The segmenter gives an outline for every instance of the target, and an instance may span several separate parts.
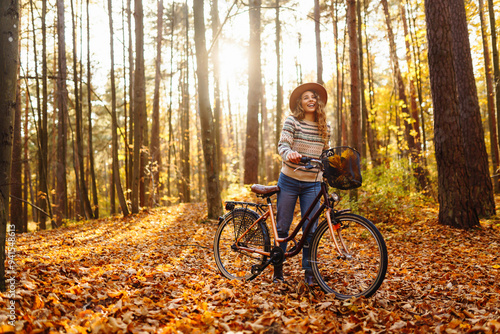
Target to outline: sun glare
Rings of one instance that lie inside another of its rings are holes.
[[[220,47],[219,53],[220,75],[222,79],[230,84],[239,82],[244,75],[245,78],[247,74],[248,64],[248,51],[246,47],[235,43],[223,43]]]

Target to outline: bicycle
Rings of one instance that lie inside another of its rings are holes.
[[[266,204],[249,202],[229,201],[225,202],[225,207],[229,212],[219,218],[219,225],[214,237],[214,253],[216,264],[222,275],[229,279],[252,280],[260,274],[271,264],[275,266],[282,264],[285,259],[298,255],[305,243],[306,238],[314,224],[308,224],[298,243],[295,238],[307,220],[316,221],[322,213],[326,213],[314,232],[310,248],[310,262],[316,282],[325,293],[334,293],[339,300],[360,296],[370,297],[376,292],[384,280],[388,264],[388,256],[385,242],[381,234],[374,224],[362,216],[349,212],[350,209],[337,210],[335,207],[341,199],[336,192],[328,193],[328,185],[340,189],[351,189],[361,186],[361,175],[359,171],[359,152],[349,147],[335,147],[323,152],[320,159],[302,158],[303,168],[310,169],[316,168],[324,172],[324,178],[321,183],[321,189],[316,198],[293,231],[285,238],[278,237],[271,197],[279,192],[279,186],[252,185],[251,189],[257,196],[266,200]],[[290,240],[294,245],[284,252],[277,244]],[[318,201],[322,201],[319,210],[310,218],[311,213]],[[273,243],[266,222],[270,217]],[[346,161],[349,154],[354,155],[357,161]]]

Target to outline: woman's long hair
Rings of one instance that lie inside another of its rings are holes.
[[[317,106],[315,116],[315,120],[318,124],[319,133],[325,144],[328,143],[329,138],[328,137],[328,133],[326,119],[325,104],[320,98],[316,91],[312,90],[308,90],[313,92],[315,97],[317,101]],[[301,96],[297,99],[296,103],[296,107],[294,111],[292,111],[292,115],[299,120],[303,120],[305,117],[305,112],[302,106],[301,100],[302,98],[302,93]]]

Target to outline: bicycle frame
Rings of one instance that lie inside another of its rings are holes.
[[[249,231],[257,224],[262,221],[266,221],[267,218],[271,217],[271,222],[274,240],[274,244],[284,242],[293,241],[295,244],[291,252],[285,252],[285,258],[292,257],[298,254],[302,249],[305,243],[306,237],[310,232],[314,224],[308,224],[305,229],[302,237],[297,244],[295,238],[306,221],[316,221],[325,210],[327,211],[326,217],[329,227],[330,232],[336,248],[340,255],[344,257],[345,255],[341,250],[337,241],[337,238],[334,237],[334,232],[340,227],[340,223],[332,223],[331,212],[333,208],[330,202],[326,183],[321,181],[321,190],[291,234],[285,238],[279,238],[278,235],[272,204],[270,197],[267,197],[267,203],[268,209],[236,240],[235,247],[240,250],[256,253],[266,256],[270,256],[271,252],[267,251],[264,251],[250,247],[241,246],[240,242]],[[308,217],[322,197],[324,201],[311,219]],[[347,254],[348,251],[342,239],[341,240],[342,245]]]

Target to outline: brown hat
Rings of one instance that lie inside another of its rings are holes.
[[[317,93],[319,97],[320,100],[326,105],[328,97],[328,95],[326,89],[321,85],[317,83],[307,83],[300,85],[296,88],[294,90],[290,96],[289,103],[290,110],[293,112],[295,110],[297,101],[299,97],[301,97],[302,94],[307,91],[313,91]]]

